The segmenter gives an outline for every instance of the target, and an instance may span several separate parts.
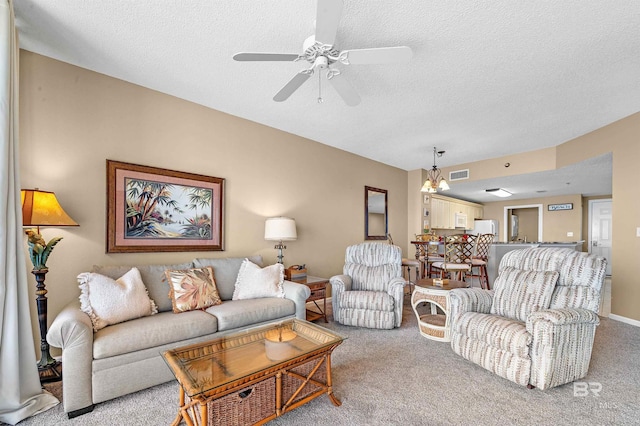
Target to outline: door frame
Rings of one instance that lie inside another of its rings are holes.
[[[543,204],[528,204],[526,205],[519,205],[505,206],[504,209],[503,232],[502,237],[503,242],[507,242],[508,229],[509,225],[508,211],[513,209],[528,208],[538,208],[538,231],[537,242],[542,242],[543,232]]]
[[[593,204],[599,202],[610,202],[613,210],[613,202],[612,198],[604,198],[600,199],[592,199],[588,200],[588,220],[587,218],[588,226],[587,224],[588,229],[587,236],[588,236],[587,245],[587,251],[590,255],[592,251],[592,228],[593,214],[592,216],[593,208]],[[611,252],[613,248],[613,239],[611,239]],[[609,259],[609,264],[612,265],[612,259]],[[611,266],[608,267],[611,268]]]

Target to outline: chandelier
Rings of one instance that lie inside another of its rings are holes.
[[[427,178],[422,188],[421,187],[421,192],[436,193],[438,189],[443,191],[450,190],[449,186],[445,178],[441,176],[441,170],[437,168],[436,163],[436,156],[441,157],[446,151],[437,151],[436,147],[433,147],[433,153],[434,163],[432,169],[427,172]]]

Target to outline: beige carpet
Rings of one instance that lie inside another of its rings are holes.
[[[390,331],[372,330],[347,327],[331,322],[326,326],[349,338],[333,352],[334,390],[343,403],[341,407],[334,407],[327,397],[323,396],[273,421],[272,425],[450,425],[619,425],[640,423],[640,328],[603,318],[596,334],[596,340],[589,375],[582,381],[591,383],[593,389],[601,388],[599,395],[574,396],[574,384],[569,384],[546,391],[530,390],[498,377],[454,354],[448,344],[428,340],[420,336],[412,310],[406,306],[402,328]],[[169,383],[97,405],[93,412],[71,420],[66,419],[61,405],[20,423],[27,425],[168,425],[175,417],[178,391],[176,383]]]

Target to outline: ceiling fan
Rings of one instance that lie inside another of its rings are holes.
[[[409,61],[412,56],[412,50],[406,46],[345,50],[341,51],[334,46],[337,31],[343,7],[343,0],[317,0],[316,32],[303,42],[303,54],[261,53],[237,53],[232,58],[237,61],[296,61],[305,60],[310,63],[311,67],[302,70],[291,79],[274,97],[274,101],[281,102],[287,99],[305,82],[316,72],[326,71],[327,78],[347,105],[354,106],[360,103],[360,97],[350,84],[343,76],[340,70],[331,66],[337,62],[347,65],[354,64],[371,64],[404,63]],[[321,96],[317,101],[322,102]]]

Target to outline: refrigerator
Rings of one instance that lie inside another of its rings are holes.
[[[511,241],[515,241],[518,239],[519,233],[519,223],[518,216],[512,214],[512,215],[508,216],[510,217],[510,233]]]
[[[490,233],[495,235],[494,241],[499,241],[499,225],[497,220],[474,220],[474,224],[473,229],[469,229],[465,231],[470,234],[488,234]]]

